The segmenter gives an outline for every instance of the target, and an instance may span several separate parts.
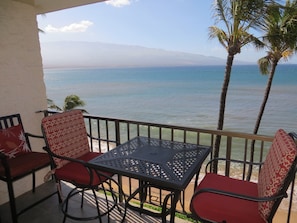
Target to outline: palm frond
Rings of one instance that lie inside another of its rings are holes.
[[[227,0],[215,0],[213,6],[213,16],[215,19],[215,24],[217,24],[221,22],[224,23],[228,31],[229,29],[230,31],[230,27],[229,23],[230,19],[230,14],[228,4],[229,1]]]
[[[294,54],[294,50],[290,49],[288,49],[282,52],[282,58],[286,61]]]
[[[260,58],[258,61],[258,63],[261,74],[265,75],[269,74],[269,72],[271,65],[271,61],[269,57],[267,55],[266,57]]]
[[[297,0],[290,1],[292,0],[287,0],[284,6],[274,3],[269,6],[267,12],[265,23],[262,28],[265,33],[263,40],[268,50],[269,54],[273,56],[275,60],[279,61],[282,57],[285,61],[292,55],[296,52],[297,46]]]
[[[81,100],[79,96],[75,95],[70,95],[65,98],[63,110],[69,110],[73,109],[77,107],[80,107],[85,106],[85,102],[82,100]]]
[[[217,38],[221,44],[222,44],[224,48],[227,48],[228,44],[228,37],[224,30],[221,29],[215,26],[211,26],[210,28],[209,26],[209,38],[212,39]]]
[[[47,99],[47,106],[49,109],[53,109],[58,111],[62,111],[62,109],[58,106],[56,105],[52,99]]]

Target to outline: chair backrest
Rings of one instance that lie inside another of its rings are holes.
[[[280,129],[276,133],[270,149],[266,157],[264,164],[261,169],[258,181],[258,193],[260,197],[268,197],[279,194],[281,191],[285,193],[289,185],[291,180],[293,179],[292,176],[296,171],[296,164],[297,150],[296,145],[292,137],[285,132],[284,130]],[[271,215],[272,211],[276,212],[276,208],[272,210],[276,202],[278,207],[280,200],[279,201],[259,202],[259,206],[258,208],[261,215],[264,219],[268,219]]]
[[[54,153],[58,155],[73,158],[77,158],[91,151],[90,150],[87,133],[83,116],[82,112],[79,110],[72,110],[66,112],[54,114],[43,118],[42,123],[42,129],[48,149],[49,149]],[[68,161],[62,159],[54,158],[55,163],[58,169],[68,163]]]
[[[0,152],[6,156],[8,158],[15,158],[15,157],[24,153],[31,152],[31,150],[29,142],[24,131],[21,119],[20,114],[12,114],[14,115],[4,116],[0,117]]]

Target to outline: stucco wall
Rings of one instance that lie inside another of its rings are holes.
[[[0,95],[1,99],[0,112],[0,116],[16,113],[21,113],[24,126],[26,131],[37,134],[41,134],[40,125],[42,114],[34,113],[39,110],[46,109],[47,104],[46,99],[46,92],[43,77],[42,61],[40,51],[40,46],[38,36],[38,31],[35,11],[33,7],[29,5],[10,0],[0,0]],[[15,182],[14,187],[17,195],[31,189],[31,178]],[[0,181],[0,204],[8,200],[6,184]],[[44,144],[42,141],[33,141],[33,148],[41,151]],[[41,183],[45,171],[38,174],[38,183]]]

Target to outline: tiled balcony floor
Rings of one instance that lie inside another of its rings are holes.
[[[57,223],[63,221],[63,214],[61,210],[61,206],[59,205],[58,200],[57,193],[51,197],[38,205],[19,216],[19,223]],[[33,197],[31,191],[17,198],[17,204],[19,208],[32,202],[39,197],[44,195],[50,193],[50,191],[55,191],[56,187],[55,187],[54,183],[47,183],[38,188]],[[151,217],[146,215],[137,213],[127,209],[127,213],[125,223],[157,223],[162,221],[160,219]],[[95,213],[95,208],[89,202],[85,202],[83,210],[82,212],[79,205],[79,201],[74,200],[70,205],[70,211],[73,211],[78,214]],[[9,204],[7,203],[0,206],[0,211],[1,223],[8,223],[12,222],[11,220]],[[122,216],[115,208],[112,212],[110,219],[110,223],[121,222]],[[175,223],[184,223],[189,222],[176,217],[175,218]],[[62,190],[65,195],[67,195],[67,190],[71,189],[64,184]],[[67,218],[66,222],[79,222]],[[98,220],[86,221],[84,222],[99,222]],[[108,222],[106,217],[102,222]]]

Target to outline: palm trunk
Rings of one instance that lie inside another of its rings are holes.
[[[230,80],[231,72],[234,58],[234,54],[229,53],[227,59],[225,70],[225,75],[221,93],[220,103],[220,107],[218,123],[217,130],[222,130],[224,125],[224,118],[225,110],[226,98],[229,84]],[[214,151],[214,158],[216,158],[219,156],[220,144],[221,139],[221,135],[217,135],[216,137]],[[218,162],[214,162],[212,169],[214,173],[217,173]]]
[[[256,122],[254,129],[253,134],[257,134],[259,129],[264,112],[269,96],[273,80],[278,61],[274,60],[276,61],[273,61],[266,87],[264,97],[260,108]],[[254,159],[255,141],[256,140],[253,140],[251,144],[251,149],[250,160],[252,163]],[[248,181],[249,180],[251,176],[252,172],[252,164],[251,166],[250,164],[249,169],[247,176]]]
[[[261,123],[262,117],[264,113],[265,108],[268,100],[272,84],[276,67],[278,63],[277,61],[273,63],[272,66],[267,83],[265,92],[262,104],[259,112],[258,115],[257,119],[253,133],[253,134],[257,134]]]

